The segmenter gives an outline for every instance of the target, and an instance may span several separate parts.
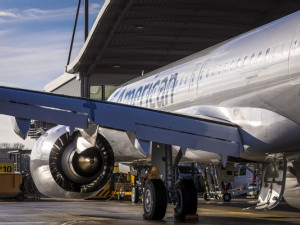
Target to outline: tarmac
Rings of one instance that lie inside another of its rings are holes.
[[[206,201],[201,198],[198,199],[198,208],[199,220],[179,221],[173,218],[173,207],[169,205],[164,219],[160,221],[145,221],[142,216],[143,212],[142,203],[135,204],[128,200],[121,200],[123,201],[113,200],[108,201],[102,200],[65,200],[41,198],[41,200],[27,199],[21,203],[14,200],[0,200],[0,225],[15,225],[19,224],[26,225],[33,225],[37,224],[42,225],[67,225],[104,224],[109,225],[120,224],[124,225],[141,224],[178,224],[225,225],[251,225],[255,224],[274,225],[279,225],[300,224],[300,210],[292,208],[283,201],[275,209],[268,211],[252,211],[254,210],[243,211],[244,208],[255,205],[255,200],[242,198],[236,199],[232,199],[231,202],[226,203],[221,200],[216,200]]]

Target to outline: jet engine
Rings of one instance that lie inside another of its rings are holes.
[[[114,161],[114,155],[111,147],[108,142],[101,134],[97,133],[95,145],[80,151],[77,150],[76,145],[76,141],[81,135],[80,131],[75,131],[71,136],[68,131],[68,127],[64,126],[58,126],[51,129],[39,138],[34,147],[31,154],[31,159],[30,166],[32,177],[39,191],[43,194],[50,197],[63,198],[83,199],[91,196],[105,185],[108,181],[113,173]]]

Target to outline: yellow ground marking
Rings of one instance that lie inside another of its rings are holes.
[[[204,211],[204,212],[206,211],[222,213],[236,214],[243,215],[253,215],[262,217],[266,217],[267,216],[269,218],[273,217],[275,218],[282,217],[282,216],[274,214],[267,214],[256,212],[255,212],[235,211],[226,210],[214,209],[198,208],[199,212]]]

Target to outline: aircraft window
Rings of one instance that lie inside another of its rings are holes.
[[[258,55],[258,63],[260,63],[262,59],[262,51],[260,51]]]
[[[253,53],[250,60],[250,64],[254,64],[255,62],[255,53]]]
[[[226,73],[228,69],[228,63],[226,63],[224,67],[224,73]]]
[[[249,57],[245,56],[243,64],[244,66],[248,64],[248,58]]]
[[[241,59],[239,58],[237,62],[237,66],[240,67],[241,65]]]
[[[203,68],[200,73],[200,74],[201,79],[204,75],[203,72]]]
[[[209,76],[209,72],[207,70],[206,77],[207,79]]]
[[[294,46],[297,46],[298,45],[298,41],[297,38],[294,42]]]
[[[215,65],[211,71],[211,76],[214,76],[216,70],[216,66]]]
[[[266,55],[265,56],[267,61],[270,57],[270,49],[269,47],[266,51]]]

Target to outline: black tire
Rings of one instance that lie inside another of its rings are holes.
[[[232,198],[230,194],[229,193],[225,193],[223,196],[223,200],[226,202],[232,201],[231,200]]]
[[[210,201],[210,198],[209,193],[205,192],[203,196],[204,200],[209,201]]]
[[[143,194],[143,199],[144,219],[149,220],[160,220],[164,218],[166,212],[167,204],[167,194],[165,186],[163,182],[159,179],[150,179],[152,180],[148,180],[145,186]]]
[[[134,187],[132,188],[131,199],[132,203],[138,203],[139,199],[139,191],[138,187]]]
[[[181,219],[185,219],[185,216],[191,214],[195,214],[197,211],[197,193],[195,185],[193,181],[191,180],[178,180],[176,183],[176,189],[178,196],[179,202],[177,203],[176,204],[174,208],[175,218]]]
[[[19,194],[16,196],[16,200],[19,201],[24,201],[24,194]]]

